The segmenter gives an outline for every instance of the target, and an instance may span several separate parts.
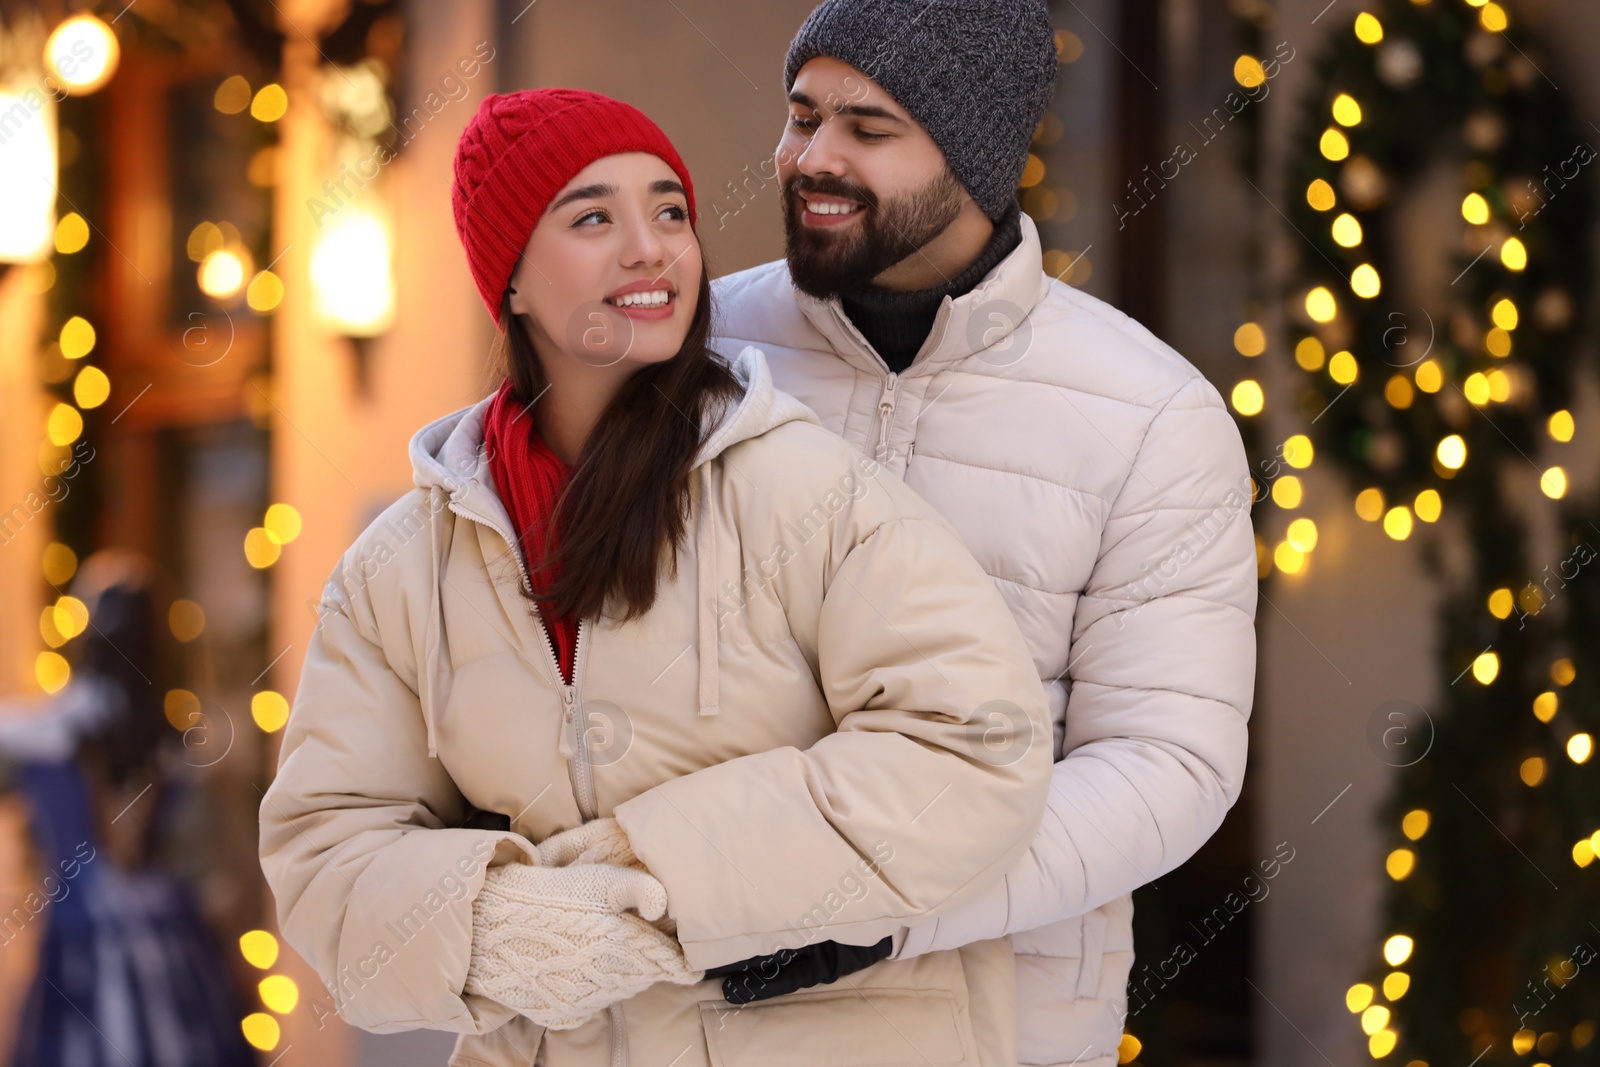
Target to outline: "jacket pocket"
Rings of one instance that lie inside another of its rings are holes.
[[[545,1028],[522,1015],[516,1015],[501,1027],[487,1034],[464,1033],[459,1036],[452,1053],[447,1062],[447,1067],[532,1067],[536,1063]]]
[[[733,1008],[721,1001],[700,1002],[701,1018],[712,1067],[815,1067],[818,1063],[838,1067],[975,1067],[966,1047],[956,998],[944,992],[870,988],[849,994],[791,995],[766,1004]]]

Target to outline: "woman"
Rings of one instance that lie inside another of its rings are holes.
[[[417,486],[358,538],[330,579],[262,816],[261,855],[285,937],[316,967],[344,1019],[379,1033],[425,1027],[462,1032],[451,1064],[638,1064],[1015,1063],[1010,944],[1003,940],[874,965],[838,985],[735,1009],[705,970],[820,940],[873,945],[914,918],[972,897],[1023,853],[1041,818],[1051,754],[1043,695],[1020,633],[990,581],[933,508],[819,426],[809,409],[774,389],[762,353],[749,347],[729,363],[706,350],[711,310],[689,175],[665,135],[635,108],[592,93],[555,89],[488,97],[461,139],[453,194],[456,222],[478,290],[502,331],[507,380],[492,397],[423,428],[410,444]],[[471,808],[507,815],[509,830],[461,826]]]

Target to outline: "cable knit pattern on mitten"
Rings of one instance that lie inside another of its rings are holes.
[[[662,980],[687,985],[701,981],[704,971],[689,971],[677,940],[626,909],[633,908],[648,918],[660,918],[666,910],[665,890],[647,872],[600,864],[558,868],[509,864],[490,869],[474,906],[472,947],[464,991],[489,997],[516,1010],[548,1028],[558,1030],[575,1028],[612,1003],[624,1000]]]

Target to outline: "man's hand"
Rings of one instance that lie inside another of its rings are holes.
[[[830,940],[796,949],[784,949],[775,954],[759,956],[705,971],[705,978],[723,977],[724,998],[730,1003],[739,1005],[771,998],[821,984],[831,983],[846,975],[862,970],[889,956],[892,951],[892,937],[886,937],[873,946],[844,945]]]

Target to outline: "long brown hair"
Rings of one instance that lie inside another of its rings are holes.
[[[691,463],[726,405],[744,394],[730,368],[707,348],[711,327],[711,296],[708,274],[701,270],[698,303],[682,346],[671,359],[645,366],[631,376],[608,405],[586,441],[556,506],[551,526],[558,542],[552,555],[547,542],[537,559],[527,560],[536,598],[557,615],[592,620],[614,601],[624,622],[642,615],[654,604],[660,572],[676,575],[676,555],[685,538],[690,507]],[[495,343],[516,400],[526,407],[548,384],[525,324],[511,311],[509,290],[503,295],[501,321],[507,324]],[[543,583],[539,576],[554,567],[555,580]],[[536,432],[529,418],[528,434]]]

